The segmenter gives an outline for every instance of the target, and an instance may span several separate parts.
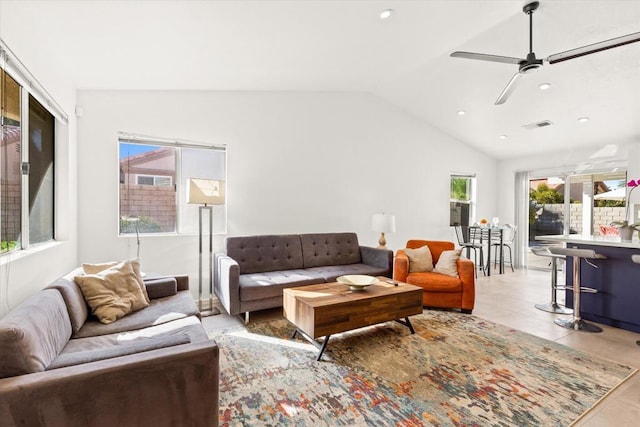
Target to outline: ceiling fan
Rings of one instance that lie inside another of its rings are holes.
[[[538,70],[546,62],[553,64],[628,44],[640,41],[640,32],[630,34],[551,55],[544,59],[537,59],[533,50],[533,14],[539,6],[539,1],[529,1],[523,7],[523,12],[529,16],[529,52],[526,57],[526,59],[494,55],[459,51],[454,52],[449,56],[460,58],[515,64],[519,66],[518,72],[513,76],[496,101],[494,105],[499,105],[504,103],[515,89],[517,81],[524,75]]]

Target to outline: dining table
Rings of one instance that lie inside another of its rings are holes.
[[[491,248],[493,243],[498,243],[499,253],[498,257],[499,261],[499,273],[504,275],[504,259],[503,252],[504,230],[508,227],[501,225],[486,224],[488,225],[469,225],[469,239],[474,241],[482,245],[486,242],[487,246],[487,250],[485,274],[490,277],[491,273]]]

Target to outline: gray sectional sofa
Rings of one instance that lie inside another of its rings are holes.
[[[215,293],[226,311],[232,315],[244,313],[247,321],[249,313],[253,311],[282,306],[282,289],[287,288],[335,281],[338,276],[349,274],[359,274],[392,277],[393,254],[391,250],[360,246],[356,233],[321,233],[317,234],[249,236],[243,237],[227,237],[226,242],[226,253],[215,253],[215,262],[216,270],[214,280]]]
[[[0,320],[0,423],[4,426],[25,425],[34,426],[209,426],[218,424],[219,351],[216,342],[209,340],[200,320],[196,305],[189,292],[188,276],[161,278],[144,282],[151,302],[149,306],[108,324],[103,324],[91,315],[80,290],[72,278],[81,271],[65,276],[26,300]]]

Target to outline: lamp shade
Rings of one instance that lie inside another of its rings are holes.
[[[192,204],[221,205],[225,203],[225,182],[226,181],[194,178],[189,178],[187,185],[187,203]]]
[[[383,233],[394,232],[396,231],[395,220],[395,216],[390,214],[378,213],[380,214],[374,214],[372,218],[372,230],[378,232]]]

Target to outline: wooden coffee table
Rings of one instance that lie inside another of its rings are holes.
[[[316,360],[320,360],[332,334],[343,332],[388,321],[396,321],[408,327],[412,334],[415,332],[407,316],[420,314],[423,310],[422,301],[422,288],[401,282],[388,283],[389,279],[379,276],[379,282],[361,291],[351,291],[348,286],[336,282],[283,289],[283,305],[284,315],[296,328],[291,338],[299,334],[316,346],[319,350]],[[321,343],[316,339],[320,337],[325,337]]]

